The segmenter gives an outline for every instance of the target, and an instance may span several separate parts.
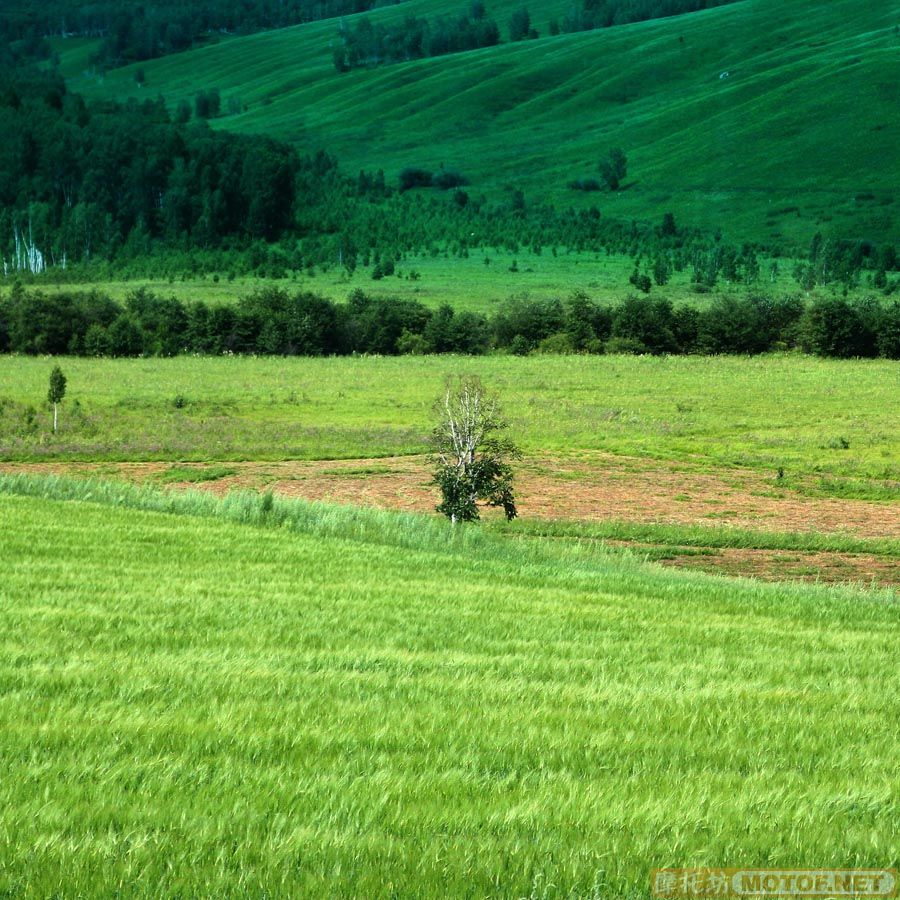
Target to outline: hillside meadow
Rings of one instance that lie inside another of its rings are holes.
[[[91,99],[163,96],[172,108],[201,90],[220,89],[224,107],[241,111],[215,120],[216,127],[277,136],[309,152],[324,148],[336,155],[348,172],[383,168],[391,180],[408,165],[461,171],[472,181],[468,191],[507,201],[511,189],[523,189],[529,201],[580,206],[598,204],[605,216],[656,222],[667,209],[685,224],[777,247],[805,247],[817,229],[834,236],[896,241],[900,235],[897,211],[898,77],[896,20],[888,6],[841,0],[752,0],[698,13],[579,34],[548,36],[548,20],[567,11],[567,3],[544,4],[533,16],[541,39],[339,75],[331,64],[338,23],[332,20],[243,37],[106,73],[91,70],[84,41],[62,42],[57,47],[71,87]],[[623,147],[629,159],[629,178],[617,194],[585,194],[568,189],[571,180],[596,176],[599,162],[613,145]],[[370,12],[372,21],[398,20],[407,13],[435,17],[448,9],[436,0],[411,0]],[[495,2],[487,7],[503,26],[517,3]]]
[[[372,277],[374,265],[360,266],[351,274],[339,267],[289,272],[282,280],[225,272],[192,272],[173,261],[170,276],[144,277],[139,271],[130,277],[111,276],[104,272],[58,273],[26,279],[26,283],[47,292],[96,289],[121,302],[138,289],[145,288],[165,297],[172,296],[183,301],[201,301],[212,306],[232,304],[240,297],[273,285],[289,290],[307,290],[336,302],[344,302],[353,290],[362,290],[369,296],[414,300],[434,309],[446,303],[458,312],[470,311],[490,315],[502,304],[518,298],[540,299],[571,296],[575,292],[584,292],[597,301],[616,303],[637,290],[628,282],[634,268],[633,257],[547,248],[538,254],[523,246],[518,253],[486,247],[464,258],[451,255],[446,249],[426,254],[405,253],[394,275],[376,280]],[[702,309],[724,294],[739,296],[750,294],[780,297],[799,294],[802,289],[793,275],[795,259],[762,260],[760,282],[749,285],[721,280],[715,288],[694,285],[690,266],[681,272],[673,272],[666,286],[653,286],[651,296]],[[886,305],[892,301],[872,288],[870,272],[848,292],[851,297],[876,297]],[[844,286],[837,283],[802,292],[805,300],[844,294]]]
[[[648,897],[650,867],[704,864],[898,866],[899,758],[895,733],[900,687],[895,659],[898,610],[896,595],[757,583],[671,572],[630,559],[552,545],[528,548],[417,517],[236,497],[226,501],[87,483],[1,478],[0,483],[0,604],[0,768],[0,891],[17,896],[81,895],[174,896],[389,896]]]

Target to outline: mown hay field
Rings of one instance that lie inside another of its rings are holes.
[[[0,460],[221,460],[369,458],[422,453],[432,421],[432,405],[449,373],[476,373],[502,397],[513,435],[529,456],[575,456],[584,451],[599,451],[717,468],[748,467],[770,473],[832,479],[834,492],[891,497],[890,485],[900,478],[900,423],[896,414],[900,369],[892,361],[830,361],[794,355],[749,358],[588,356],[342,358],[338,359],[194,358],[110,360],[60,359],[69,382],[58,435],[52,436],[46,398],[50,359],[0,356]]]

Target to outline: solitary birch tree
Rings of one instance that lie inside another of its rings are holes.
[[[517,516],[513,490],[513,472],[508,460],[520,458],[519,448],[504,434],[509,424],[502,416],[497,400],[488,394],[479,379],[472,377],[448,379],[444,392],[434,406],[438,421],[431,438],[434,481],[441,489],[442,503],[436,508],[453,522],[479,520],[479,501],[487,506],[502,507],[509,521]]]
[[[56,433],[58,425],[58,404],[61,403],[65,396],[67,380],[60,367],[56,365],[51,372],[49,381],[48,400],[53,406],[53,432]]]

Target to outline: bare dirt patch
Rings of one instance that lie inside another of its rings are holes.
[[[648,459],[587,453],[571,458],[553,457],[524,460],[518,474],[518,505],[522,517],[684,525],[709,524],[779,532],[839,533],[871,538],[900,538],[900,504],[861,500],[809,497],[779,486],[773,475],[742,469],[713,472]],[[0,471],[110,476],[141,482],[160,483],[170,473],[168,487],[200,489],[222,494],[237,489],[272,490],[280,496],[415,511],[433,511],[438,498],[423,456],[329,461],[228,462],[230,475],[203,481],[204,464],[140,463],[2,464]],[[744,550],[722,550],[705,554],[675,554],[668,564],[766,578],[819,580],[900,582],[897,563],[867,555]],[[171,472],[197,469],[197,480],[171,481]]]
[[[812,583],[843,583],[852,582],[864,585],[900,586],[900,561],[864,554],[853,554],[830,552],[809,552],[744,549],[719,549],[708,553],[679,555],[676,550],[671,557],[665,557],[659,560],[662,564],[729,575],[758,578],[769,581],[797,580]]]

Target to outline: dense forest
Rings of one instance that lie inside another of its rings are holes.
[[[0,67],[0,130],[6,136],[0,146],[0,242],[7,267],[40,271],[48,265],[66,266],[67,261],[88,260],[95,254],[112,255],[129,243],[135,251],[146,252],[154,240],[202,247],[219,246],[229,238],[274,240],[294,224],[294,208],[299,190],[311,195],[318,191],[333,163],[322,156],[302,159],[292,148],[260,136],[240,136],[210,130],[203,122],[188,126],[173,122],[162,100],[124,104],[103,104],[88,108],[78,95],[70,94],[58,76],[21,65]]]
[[[498,350],[516,354],[553,353],[751,354],[798,348],[824,357],[878,357],[900,359],[900,301],[887,306],[874,299],[854,301],[827,297],[808,304],[798,297],[775,299],[761,294],[742,297],[720,296],[702,311],[687,305],[674,306],[668,299],[632,295],[616,306],[598,304],[581,291],[566,300],[511,300],[491,317],[469,312],[458,313],[446,305],[434,311],[415,301],[371,297],[358,289],[344,305],[307,292],[291,293],[274,285],[243,296],[234,306],[215,306],[161,297],[143,288],[132,293],[122,307],[100,292],[32,292],[17,284],[0,302],[0,352],[97,356],[171,356],[183,353],[219,354],[230,353],[321,356],[360,353],[387,355],[438,353],[480,354]]]
[[[157,57],[189,48],[210,35],[219,33],[242,34],[368,11],[377,6],[389,5],[383,0],[206,0],[202,3],[179,3],[172,0],[156,0],[152,4],[133,0],[97,0],[89,4],[76,3],[71,0],[58,0],[37,4],[14,0],[4,5],[0,21],[0,42],[24,41],[33,48],[46,36],[86,36],[102,38],[95,60],[98,65],[108,68]]]

